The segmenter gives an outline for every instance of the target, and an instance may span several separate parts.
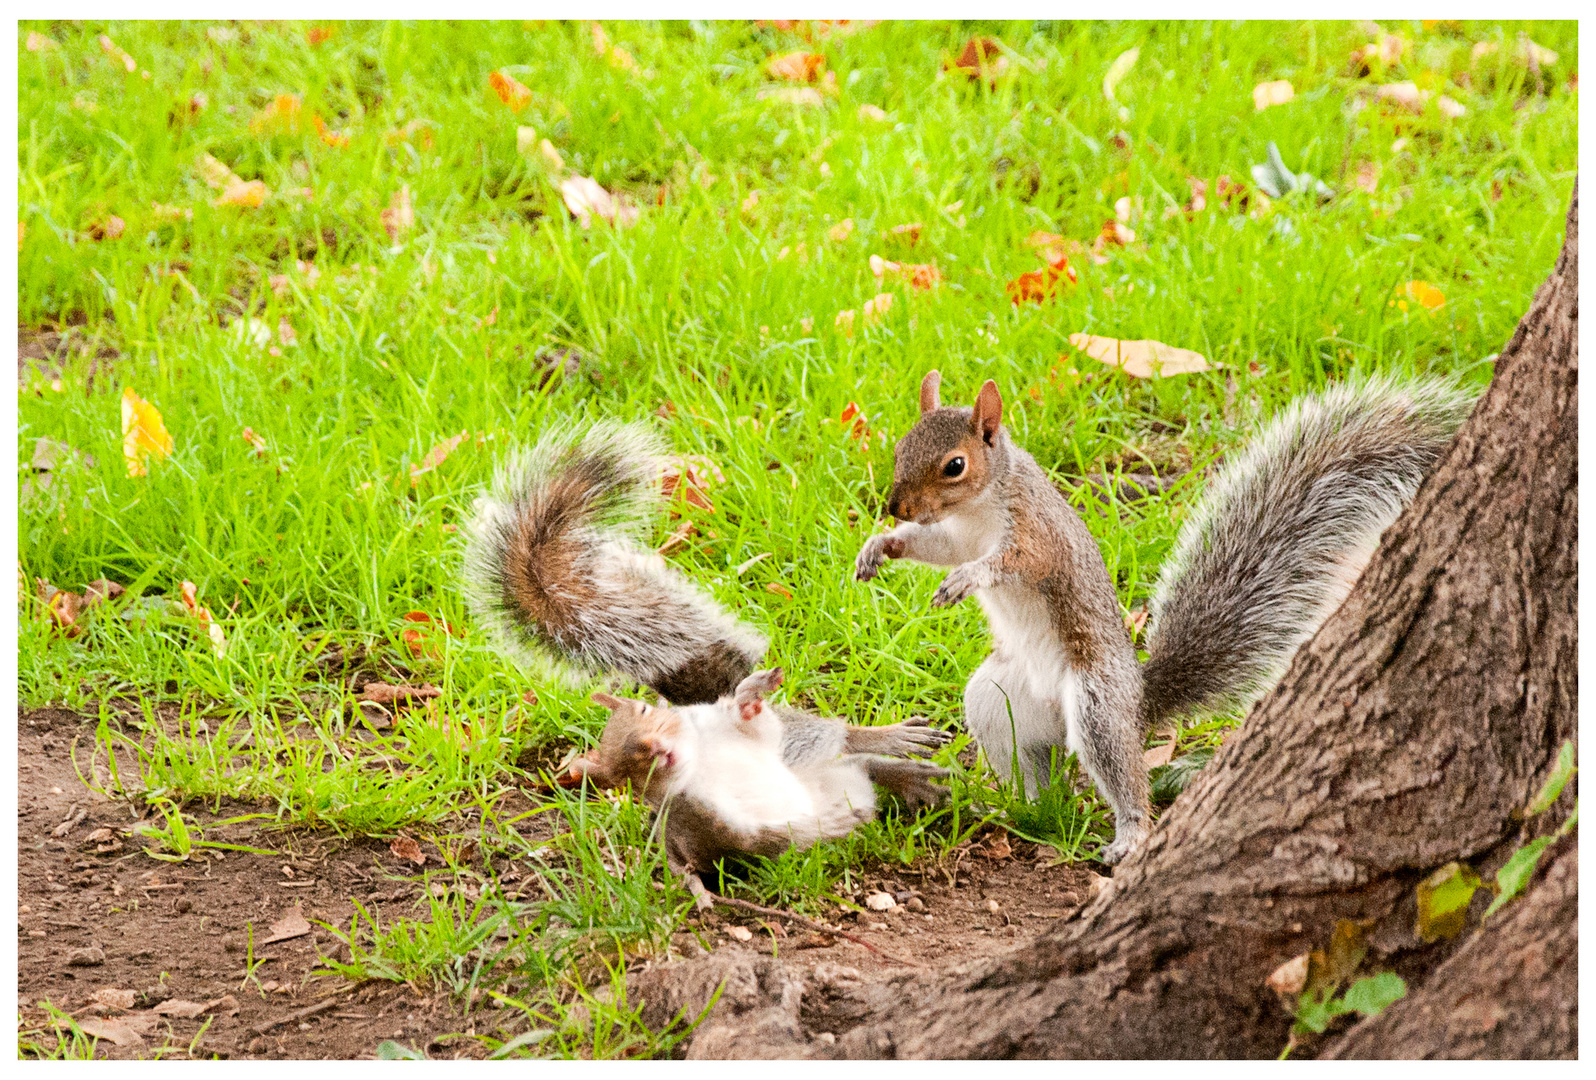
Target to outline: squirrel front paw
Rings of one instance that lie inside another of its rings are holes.
[[[962,601],[978,589],[990,585],[989,577],[977,563],[964,563],[951,570],[942,581],[932,599],[932,605],[936,607],[952,606]]]
[[[855,578],[859,581],[868,581],[875,577],[883,563],[888,559],[902,558],[906,546],[903,540],[888,533],[873,535],[868,539],[856,560]]]

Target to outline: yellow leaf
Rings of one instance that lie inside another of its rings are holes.
[[[1119,83],[1135,65],[1139,57],[1139,47],[1127,50],[1116,57],[1105,74],[1102,85],[1103,94],[1108,101],[1117,103],[1115,92]]]
[[[1442,307],[1447,302],[1444,293],[1434,285],[1421,280],[1412,280],[1403,285],[1398,292],[1400,296],[1417,302],[1432,312]]]
[[[1123,340],[1081,333],[1071,334],[1069,341],[1075,347],[1100,362],[1138,378],[1173,375],[1209,370],[1209,364],[1201,354],[1152,340]]]
[[[124,441],[124,453],[129,477],[147,475],[146,456],[151,453],[158,459],[164,459],[170,455],[174,447],[174,441],[166,429],[159,411],[141,398],[130,386],[124,389],[121,405],[122,426]]]
[[[1289,80],[1277,80],[1256,85],[1252,93],[1256,111],[1260,111],[1271,106],[1287,103],[1294,99],[1294,89]]]
[[[248,208],[256,208],[262,205],[269,192],[263,181],[256,180],[240,183],[229,188],[213,202],[216,206],[233,205]]]

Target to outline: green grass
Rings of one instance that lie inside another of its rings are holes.
[[[1575,24],[1385,25],[1410,41],[1399,62],[1354,78],[1347,55],[1375,37],[1355,24],[886,24],[818,41],[838,90],[814,107],[761,98],[766,56],[808,47],[793,34],[731,22],[610,24],[608,37],[637,60],[630,71],[599,57],[583,24],[344,24],[314,48],[303,24],[243,23],[216,41],[205,23],[39,23],[19,28],[19,312],[24,327],[77,327],[59,385],[38,378],[18,395],[20,461],[46,436],[93,458],[61,466],[19,514],[22,573],[71,590],[104,576],[131,586],[128,599],[85,615],[85,633],[65,641],[26,603],[19,625],[19,696],[102,716],[92,773],[107,789],[178,804],[244,799],[282,823],[381,836],[496,813],[530,749],[549,761],[602,726],[587,689],[532,679],[497,658],[462,606],[456,526],[502,451],[572,416],[646,421],[680,452],[709,456],[726,477],[675,564],[770,637],[791,699],[872,724],[920,714],[956,727],[964,680],[989,647],[979,609],[931,610],[936,572],[897,564],[868,586],[851,582],[852,559],[884,510],[892,443],[915,419],[919,377],[936,366],[953,401],[997,378],[1014,436],[1073,489],[1129,611],[1144,601],[1200,476],[1143,503],[1099,502],[1079,482],[1087,474],[1205,464],[1239,444],[1250,421],[1351,372],[1440,372],[1479,384],[1555,257],[1576,166]],[[362,954],[457,985],[503,939],[470,929],[500,919],[547,1001],[571,1003],[587,951],[556,947],[549,928],[657,952],[686,909],[662,871],[645,820],[606,801],[549,810],[604,818],[540,862],[516,847],[513,825],[483,831],[552,884],[541,905],[465,902],[408,927],[352,927]],[[891,813],[848,839],[753,867],[735,886],[768,901],[819,911],[873,862],[934,859],[991,817],[1083,856],[1109,834],[1100,804],[1061,788],[1028,805],[987,772],[959,772],[952,805],[933,819]],[[348,690],[317,660],[335,646],[405,666],[444,695],[388,732],[358,737]],[[1089,243],[1127,196],[1136,240],[1100,264],[1072,255],[1081,282],[1047,305],[1011,306],[1004,283],[1042,264],[1025,239],[1038,229]],[[1282,199],[1251,217],[1217,205],[1187,220],[1188,175],[1246,181],[1273,141],[1289,166],[1327,181],[1333,200]],[[1133,381],[1068,352],[1076,331],[1196,348],[1222,369],[1161,380]],[[518,126],[643,210],[635,227],[582,229],[565,210],[543,154],[518,151]],[[897,300],[881,321],[843,336],[833,319],[877,293],[869,255],[936,264],[945,280],[930,293],[889,285]],[[160,410],[176,450],[137,478],[123,467],[118,393],[129,386]],[[1464,104],[1465,116],[1395,114],[1367,100],[1375,83],[1408,81]],[[273,192],[261,207],[216,206],[196,167],[206,153]],[[1001,39],[1010,64],[993,86],[941,71],[973,33]],[[252,133],[251,120],[282,93],[349,140],[328,146],[313,131]],[[187,579],[224,626],[226,655],[165,602]],[[430,657],[412,658],[402,636],[412,610],[452,623]],[[580,350],[581,371],[540,389],[534,356],[553,347]],[[495,69],[533,89],[531,104],[514,114],[487,88]],[[380,215],[407,188],[416,225],[392,242]],[[1437,285],[1447,304],[1433,314],[1395,295],[1411,279]],[[1296,100],[1255,112],[1253,85],[1289,78]],[[1533,76],[1517,59],[1521,33],[1559,55]],[[864,451],[837,424],[853,401],[875,434]],[[294,344],[256,344],[241,320],[293,327]],[[410,478],[432,446],[471,433],[439,467]],[[1107,100],[1103,75],[1132,46],[1140,57]],[[910,221],[924,226],[918,248],[894,247],[883,234]],[[104,32],[142,68],[131,76],[99,47]],[[1203,725],[1181,747],[1212,746],[1223,725]],[[88,386],[94,348],[120,354]],[[89,238],[112,214],[126,222],[118,239]],[[137,722],[116,721],[111,700],[136,702]],[[1379,175],[1373,194],[1353,183],[1365,164]],[[31,30],[60,48],[26,51]],[[193,211],[174,222],[152,204]]]

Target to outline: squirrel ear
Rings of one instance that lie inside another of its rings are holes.
[[[596,692],[591,696],[591,700],[613,711],[627,703],[625,700],[603,692]]]
[[[982,438],[984,442],[990,445],[1001,424],[1002,405],[1001,396],[995,381],[989,379],[983,384],[977,398],[971,418],[971,431]]]
[[[920,389],[920,411],[922,415],[940,408],[939,390],[940,382],[940,372],[934,369],[924,376]]]
[[[758,714],[763,704],[763,696],[773,691],[780,686],[784,678],[784,670],[779,668],[755,672],[744,679],[735,690],[734,699],[743,720],[749,720]]]

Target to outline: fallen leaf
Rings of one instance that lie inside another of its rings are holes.
[[[1135,241],[1135,232],[1118,219],[1106,219],[1102,226],[1099,239],[1104,243],[1119,246],[1125,246]]]
[[[414,227],[414,214],[408,184],[404,184],[393,196],[388,207],[381,212],[381,222],[392,243],[398,243],[400,236]]]
[[[154,1031],[158,1021],[153,1015],[136,1013],[117,1018],[81,1018],[76,1021],[80,1029],[91,1038],[103,1039],[120,1046],[141,1046],[144,1042],[143,1035]]]
[[[68,638],[75,638],[83,631],[77,620],[84,607],[83,598],[78,594],[49,587],[50,591],[46,601],[46,615],[53,624],[55,629]]]
[[[426,862],[426,857],[416,840],[404,833],[399,833],[389,845],[391,852],[398,858],[410,861],[419,866]]]
[[[726,928],[726,933],[731,937],[738,941],[745,942],[751,941],[753,936],[752,932],[745,927],[738,925],[731,925]]]
[[[967,41],[957,59],[950,65],[944,65],[946,70],[961,70],[972,80],[981,78],[984,72],[995,84],[995,78],[1007,70],[1009,62],[998,40],[988,37],[972,37]]]
[[[199,166],[202,177],[209,186],[221,190],[222,194],[213,201],[213,205],[236,205],[249,208],[260,207],[270,192],[262,180],[245,181],[232,172],[230,168],[210,155],[204,154]]]
[[[1465,927],[1468,904],[1482,884],[1478,874],[1465,864],[1454,861],[1439,868],[1418,884],[1416,891],[1416,918],[1415,931],[1421,940],[1428,943],[1457,936]]]
[[[1437,109],[1446,117],[1455,119],[1466,115],[1467,111],[1466,107],[1449,96],[1442,95],[1436,99]]]
[[[1102,84],[1102,91],[1106,99],[1112,103],[1117,103],[1115,92],[1120,81],[1133,69],[1139,58],[1139,47],[1127,50],[1116,57],[1105,74]]]
[[[1069,266],[1067,257],[1061,253],[1042,270],[1023,273],[1006,285],[1005,289],[1014,307],[1026,302],[1040,303],[1053,297],[1066,281],[1073,286],[1078,280],[1075,270]]]
[[[1011,858],[1013,854],[1011,844],[1006,833],[1002,832],[993,832],[976,848],[984,857],[996,861],[1001,861]]]
[[[854,221],[851,217],[844,220],[833,226],[828,231],[828,235],[832,242],[841,244],[848,239],[855,227]]]
[[[401,706],[408,704],[437,698],[441,696],[441,690],[426,683],[420,686],[394,685],[378,682],[371,682],[364,685],[360,700],[377,704]]]
[[[1294,99],[1294,88],[1289,80],[1276,80],[1256,85],[1252,93],[1256,111],[1261,111],[1271,106],[1287,103]]]
[[[170,999],[154,1006],[150,1011],[158,1015],[179,1018],[194,1018],[204,1014],[207,1008],[206,1004],[192,1001],[177,999]]]
[[[624,227],[635,223],[641,214],[639,209],[624,202],[606,190],[592,178],[578,175],[567,178],[560,184],[560,191],[567,208],[584,229],[590,227],[592,217],[596,216],[617,227]]]
[[[440,628],[446,635],[454,635],[456,631],[450,624],[421,611],[411,611],[402,616],[403,620],[414,625],[402,631],[401,637],[413,656],[434,659],[439,657],[438,652],[428,641],[435,638]]]
[[[270,935],[261,942],[263,946],[304,936],[312,932],[312,926],[303,914],[301,906],[296,904],[294,908],[270,925]]]
[[[262,135],[297,132],[305,122],[301,114],[301,99],[298,95],[288,94],[280,94],[275,96],[272,102],[254,115],[249,126],[251,134]]]
[[[113,42],[107,35],[101,34],[98,39],[102,51],[119,63],[130,73],[136,71],[138,66],[136,61],[128,54]]]
[[[490,87],[495,91],[502,102],[514,112],[519,112],[528,106],[532,99],[532,92],[514,78],[495,69],[489,76]]]
[[[912,247],[918,246],[924,230],[924,224],[917,222],[897,225],[888,231],[885,238],[889,241],[903,246]]]
[[[167,431],[159,411],[143,399],[130,387],[125,387],[121,401],[121,411],[124,455],[129,477],[146,476],[146,456],[153,454],[158,460],[168,458],[174,447],[173,438]]]
[[[1266,980],[1266,986],[1280,994],[1293,997],[1301,994],[1307,983],[1310,963],[1310,953],[1304,953],[1280,965]]]
[[[1175,375],[1209,370],[1209,364],[1201,354],[1152,340],[1124,340],[1082,333],[1070,334],[1069,341],[1074,347],[1108,366],[1115,367],[1136,378]]]
[[[1124,623],[1128,632],[1133,640],[1137,638],[1145,627],[1149,617],[1148,605],[1144,604],[1133,610],[1128,612],[1124,616]]]
[[[1359,165],[1353,181],[1355,188],[1369,194],[1373,194],[1377,189],[1379,174],[1379,167],[1372,161],[1366,161]]]
[[[894,294],[882,292],[876,295],[862,305],[862,311],[867,323],[879,321],[892,306],[895,301]]]
[[[662,545],[655,550],[661,555],[669,555],[684,545],[690,537],[697,534],[698,530],[696,524],[690,521],[682,521]]]
[[[724,476],[711,460],[699,455],[682,455],[667,459],[660,477],[662,493],[668,502],[674,504],[679,501],[712,514],[715,508],[707,493],[711,483],[724,483]],[[674,517],[680,516],[679,510],[673,508],[670,514]]]
[[[466,430],[455,436],[446,439],[434,445],[418,465],[411,467],[409,471],[412,486],[419,485],[420,477],[432,471],[452,454],[459,444],[469,436],[470,431]]]
[[[754,190],[741,202],[741,211],[744,213],[751,213],[758,206],[760,193],[758,190]]]
[[[26,50],[32,52],[37,52],[57,50],[60,48],[59,44],[50,38],[35,32],[29,32],[26,41]]]
[[[794,598],[794,594],[791,590],[780,584],[775,582],[768,582],[765,587],[767,591],[781,596],[789,601]]]
[[[917,289],[930,290],[941,281],[940,273],[934,264],[923,264],[901,263],[887,260],[877,255],[871,255],[869,259],[870,268],[878,283],[878,287],[890,278],[907,282]]]
[[[887,892],[875,891],[866,896],[864,901],[865,905],[869,910],[881,912],[889,910],[896,905],[896,901]]]
[[[106,842],[114,839],[115,835],[114,831],[107,827],[101,827],[90,832],[84,839],[85,844],[93,843],[97,844]],[[131,1003],[127,1006],[119,1006],[124,1008],[131,1007]]]
[[[1398,289],[1397,298],[1390,302],[1403,311],[1407,311],[1407,301],[1411,300],[1432,312],[1439,310],[1447,302],[1444,293],[1434,285],[1421,280],[1410,280]]]
[[[839,417],[839,428],[858,443],[861,451],[867,451],[871,435],[866,416],[855,402],[848,402]]]
[[[857,111],[858,119],[875,122],[887,122],[886,112],[874,104],[865,103],[860,105]]]
[[[214,652],[218,656],[225,656],[226,644],[224,632],[213,616],[209,609],[199,604],[197,598],[197,586],[191,581],[182,581],[180,589],[183,604],[188,614],[196,618],[200,624],[205,627]]]
[[[101,578],[90,582],[85,589],[84,608],[91,608],[99,603],[120,598],[126,593],[125,587],[117,582]]]
[[[1146,768],[1151,769],[1166,765],[1172,760],[1176,744],[1173,739],[1162,744],[1144,751],[1143,760]]]
[[[773,56],[768,59],[765,66],[766,74],[773,79],[804,83],[817,81],[827,61],[824,54],[797,51],[778,56]]]
[[[1423,109],[1423,96],[1415,83],[1411,81],[1378,85],[1376,89],[1377,100],[1390,102],[1414,113],[1421,113]]]
[[[312,47],[316,47],[331,39],[335,34],[336,28],[332,26],[317,26],[309,29],[306,33],[307,44]]]
[[[128,1010],[133,1008],[136,998],[136,992],[130,989],[114,988],[103,988],[95,991],[91,997],[92,1001],[115,1009]]]

